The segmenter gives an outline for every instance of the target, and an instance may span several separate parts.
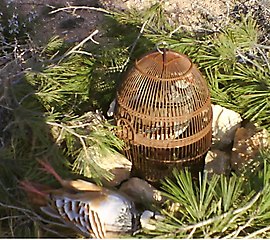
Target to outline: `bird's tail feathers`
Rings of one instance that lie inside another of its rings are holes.
[[[63,181],[64,181],[62,178],[54,169],[47,161],[38,160],[39,164],[42,166],[42,170],[43,170],[48,173],[54,176],[57,181],[61,184],[63,185]]]
[[[49,206],[43,206],[45,207],[40,207],[41,211],[48,215],[49,216],[53,218],[60,219],[61,219],[61,218],[58,212],[53,209]]]
[[[46,205],[47,201],[48,193],[49,188],[47,186],[30,182],[26,180],[22,181],[20,181],[20,186],[27,194],[29,199],[36,205],[41,205],[39,206]]]

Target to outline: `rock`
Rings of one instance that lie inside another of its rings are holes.
[[[113,179],[109,181],[105,179],[102,179],[102,183],[107,187],[114,187],[119,185],[125,180],[129,178],[131,170],[132,164],[125,156],[121,154],[116,152],[117,153],[113,153],[109,156],[102,160],[102,159],[97,162],[98,166],[110,172],[114,175]]]
[[[160,222],[166,219],[165,216],[162,215],[156,212],[148,211],[150,210],[146,210],[141,214],[140,218],[140,222],[142,229],[145,229],[153,231],[158,227],[158,225],[154,223]]]
[[[130,169],[132,168],[122,167],[120,168],[114,168],[109,171],[114,175],[113,179],[109,181],[105,179],[102,179],[102,182],[104,186],[108,187],[112,187],[119,186],[121,183],[122,182],[129,178],[130,174]]]
[[[212,148],[223,150],[227,148],[232,142],[233,141],[236,129],[240,127],[241,125],[242,120],[241,115],[237,113],[224,107],[217,105],[212,105],[213,112],[212,133],[213,138],[212,139]]]
[[[166,198],[162,197],[160,191],[159,191],[154,187],[147,182],[141,179],[136,177],[131,177],[128,181],[123,183],[120,188],[119,191],[123,192],[124,193],[128,196],[136,203],[141,204],[146,206],[150,204],[150,205],[154,203],[162,203],[165,199]]]
[[[209,150],[206,156],[205,161],[205,168],[204,170],[208,172],[208,177],[210,177],[214,174],[217,174],[222,175],[220,174],[228,175],[230,172],[230,154],[226,152],[221,151],[217,149],[211,149],[213,150]]]
[[[232,150],[231,165],[232,169],[239,174],[249,167],[251,173],[257,167],[259,163],[257,157],[259,153],[260,149],[266,148],[270,146],[269,138],[269,134],[266,129],[261,130],[257,129],[255,125],[251,123],[247,123],[245,127],[238,128],[235,135],[234,142]]]

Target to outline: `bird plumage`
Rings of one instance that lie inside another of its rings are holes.
[[[62,189],[52,189],[26,181],[22,181],[21,185],[28,194],[35,204],[38,204],[42,212],[54,218],[61,220],[67,226],[77,230],[87,237],[102,238],[106,238],[113,237],[118,234],[132,233],[136,231],[138,226],[138,215],[133,202],[129,200],[129,198],[121,193],[104,188],[83,180],[75,180],[71,181],[62,179],[48,163],[40,162],[44,170],[51,174],[59,181],[62,186]]]

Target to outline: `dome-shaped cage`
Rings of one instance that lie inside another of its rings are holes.
[[[211,137],[212,111],[209,92],[206,81],[202,76],[200,72],[187,56],[170,50],[164,50],[150,53],[146,55],[136,62],[134,67],[130,70],[121,83],[117,92],[115,116],[117,126],[120,126],[118,136],[124,140],[126,144],[125,154],[133,164],[132,174],[138,176],[152,182],[156,182],[166,176],[170,176],[174,167],[178,168],[189,167],[193,173],[197,173],[203,169],[205,154],[211,145]]]

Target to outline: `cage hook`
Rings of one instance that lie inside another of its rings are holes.
[[[163,41],[161,42],[160,42],[156,44],[156,48],[159,53],[164,54],[166,48],[167,49],[169,47],[168,43],[164,41]]]

